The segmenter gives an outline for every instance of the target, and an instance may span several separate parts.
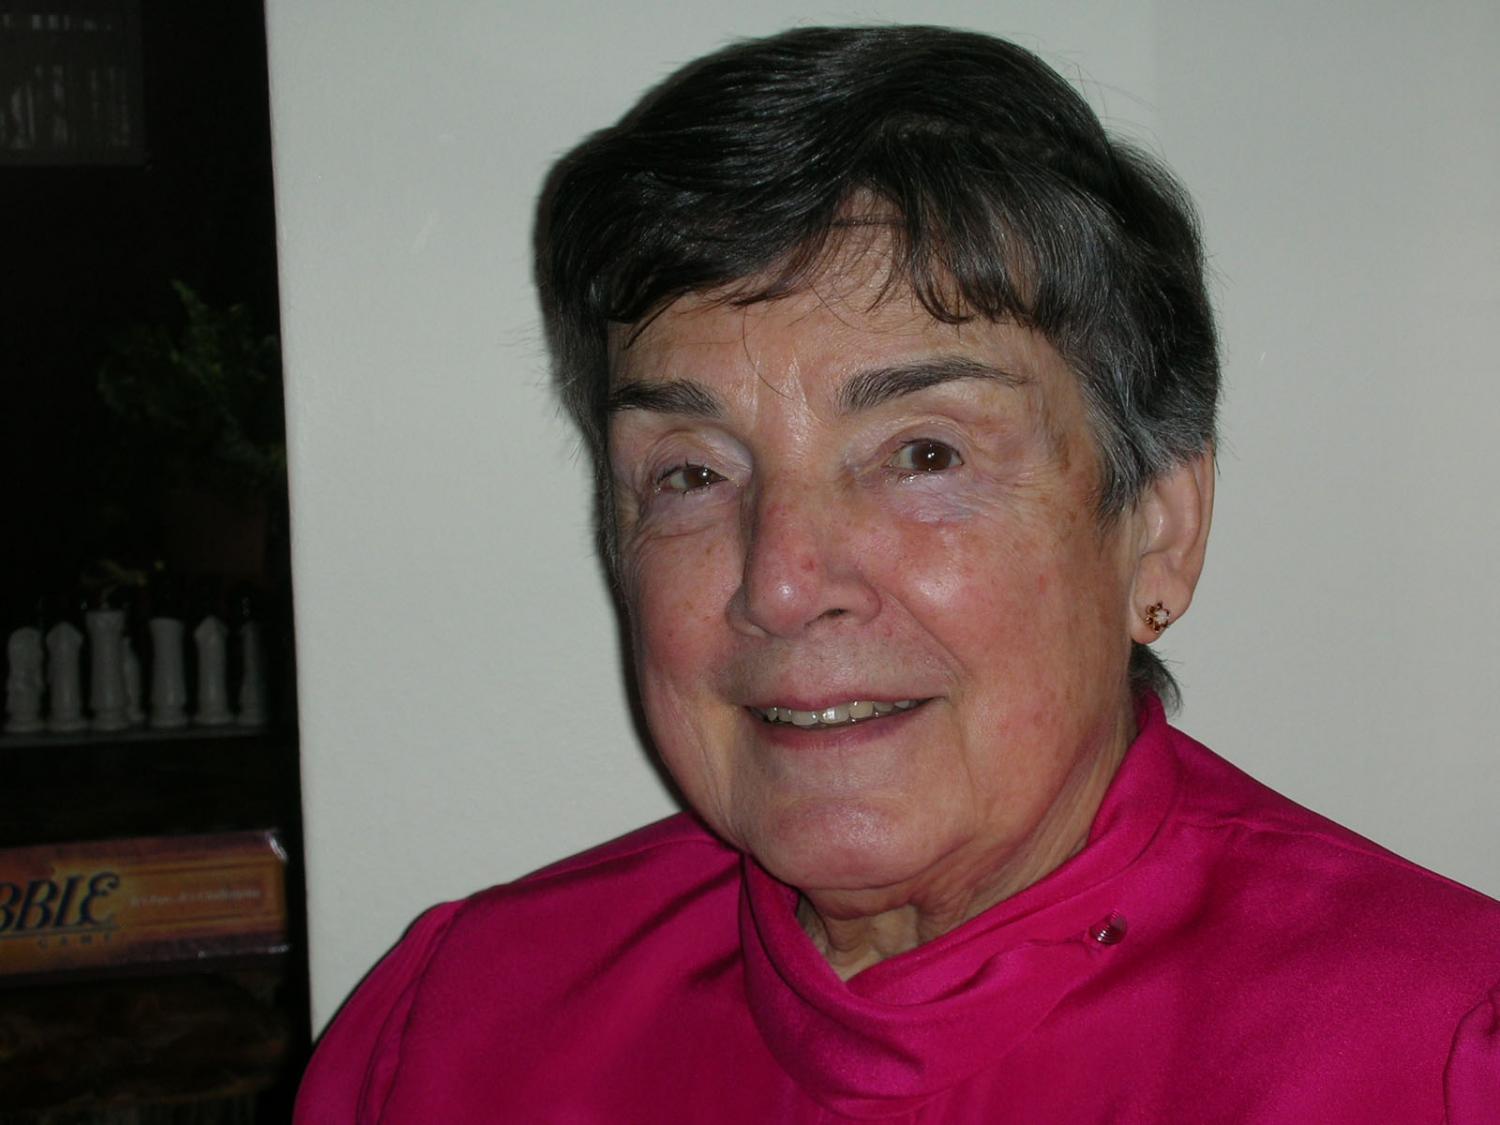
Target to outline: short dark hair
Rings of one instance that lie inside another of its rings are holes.
[[[943,322],[1010,319],[1041,332],[1078,373],[1101,463],[1096,508],[1104,521],[1127,509],[1154,477],[1213,446],[1219,379],[1216,339],[1194,209],[1172,175],[1150,156],[1109,137],[1080,94],[1035,55],[1005,40],[948,28],[898,26],[869,28],[808,28],[734,44],[680,69],[655,88],[615,125],[590,137],[555,165],[541,196],[536,233],[536,273],[559,391],[596,459],[605,554],[613,552],[606,442],[609,324],[640,326],[680,296],[716,292],[741,305],[787,295],[814,279],[850,221],[879,221],[891,227],[891,283],[908,285],[930,314]],[[1131,656],[1131,682],[1175,700],[1177,687],[1158,657],[1139,644]]]

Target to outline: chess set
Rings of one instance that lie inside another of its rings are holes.
[[[190,727],[264,727],[268,722],[264,632],[247,606],[233,628],[212,611],[189,621],[172,615],[150,615],[144,630],[131,628],[126,609],[107,606],[85,610],[81,624],[65,617],[45,628],[29,625],[11,630],[6,641],[5,736],[76,735],[83,732],[117,733],[142,728],[165,732]],[[141,634],[148,660],[143,663],[135,634]]]

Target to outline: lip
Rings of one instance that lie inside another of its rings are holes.
[[[917,703],[909,709],[896,711],[876,719],[864,720],[831,727],[801,727],[788,723],[768,721],[748,706],[744,712],[757,738],[778,746],[806,750],[821,748],[851,749],[867,743],[897,735],[924,713],[933,698],[919,698]],[[802,707],[795,704],[780,703],[798,710],[816,710],[813,706]]]
[[[799,727],[826,726],[840,726],[853,722],[869,721],[890,716],[893,712],[910,710],[923,700],[904,698],[893,702],[863,699],[812,710],[807,710],[781,706],[754,709],[758,716],[770,722],[789,722]]]
[[[898,700],[911,699],[923,704],[932,697],[917,693],[897,693],[856,689],[843,694],[825,692],[823,696],[817,698],[798,695],[794,690],[784,695],[768,695],[762,699],[746,701],[745,708],[752,710],[759,709],[763,710],[774,706],[814,712],[858,700],[894,703]]]

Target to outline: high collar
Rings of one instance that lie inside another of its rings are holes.
[[[1027,1036],[1065,996],[1106,968],[1117,946],[1096,939],[1097,929],[1120,910],[1118,879],[1148,847],[1176,800],[1180,778],[1162,705],[1151,696],[1139,708],[1140,729],[1095,816],[1084,849],[1049,876],[943,936],[842,981],[796,922],[797,891],[777,881],[752,859],[745,858],[740,922],[749,1004],[762,1035],[776,1059],[808,1093],[830,1109],[852,1118],[877,1118],[911,1110],[1000,1057]]]

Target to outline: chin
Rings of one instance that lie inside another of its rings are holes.
[[[747,840],[747,849],[776,879],[803,890],[856,891],[898,886],[917,877],[936,860],[934,842],[929,832],[877,805],[806,802],[782,813]]]

